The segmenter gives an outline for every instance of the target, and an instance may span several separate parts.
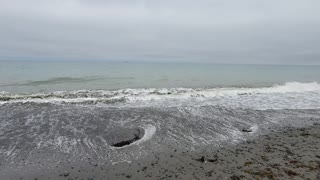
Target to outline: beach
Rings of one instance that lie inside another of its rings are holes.
[[[176,0],[26,0],[0,0],[0,180],[177,180],[320,180],[320,0],[286,0],[282,1],[270,0],[259,1],[217,0],[186,1]]]
[[[198,179],[319,179],[319,145],[320,101],[319,66],[236,65],[176,64],[157,64],[157,70],[151,71],[155,64],[149,63],[131,63],[45,62],[41,63],[33,62],[2,62],[0,77],[0,179],[39,179]]]
[[[118,148],[105,149],[102,144],[92,151],[85,149],[86,154],[78,152],[64,151],[59,147],[60,151],[49,146],[31,149],[32,153],[28,150],[24,149],[27,142],[20,143],[21,152],[14,158],[10,159],[13,155],[4,157],[3,153],[0,169],[1,179],[127,179],[319,179],[320,175],[320,119],[320,110],[265,110],[258,113],[257,118],[272,114],[277,118],[278,123],[262,128],[258,131],[253,128],[239,128],[238,140],[233,142],[229,140],[216,141],[216,143],[196,146],[188,141],[181,143],[172,141],[168,143],[159,128],[151,137],[144,142],[129,145]],[[238,113],[239,117],[244,116]],[[249,111],[244,113],[248,115]]]

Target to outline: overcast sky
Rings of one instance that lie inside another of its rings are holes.
[[[0,60],[95,60],[185,62],[241,63],[268,64],[320,64],[320,0],[0,0]]]

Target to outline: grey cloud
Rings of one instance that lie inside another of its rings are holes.
[[[161,1],[149,0],[125,0],[121,1],[109,0],[105,1],[99,0],[32,0],[26,1],[10,0],[0,0],[0,55],[1,59],[69,59],[104,60],[179,61],[183,62],[196,61],[222,63],[264,63],[297,64],[320,64],[318,48],[320,50],[320,2],[316,0],[283,0],[279,1],[273,0],[256,1],[252,0],[203,0],[199,1],[185,0],[165,0]]]

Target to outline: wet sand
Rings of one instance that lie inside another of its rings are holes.
[[[260,136],[235,145],[231,145],[219,147],[208,147],[203,150],[181,151],[172,147],[172,149],[164,152],[156,151],[146,157],[140,158],[132,162],[119,162],[111,164],[108,162],[102,163],[93,157],[78,161],[71,161],[68,157],[53,168],[47,169],[45,162],[42,168],[34,168],[26,167],[27,171],[18,171],[10,174],[10,170],[5,169],[6,165],[1,163],[0,169],[3,175],[1,179],[81,179],[87,180],[90,179],[230,179],[234,180],[241,179],[320,179],[320,124],[315,122],[313,126],[298,128],[289,127],[276,130],[271,130],[269,134]],[[38,162],[41,163],[41,158]]]

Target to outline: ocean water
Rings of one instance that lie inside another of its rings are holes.
[[[292,108],[299,109],[318,108],[320,100],[319,92],[320,88],[320,66],[296,66],[274,65],[232,65],[166,63],[126,63],[104,62],[0,62],[0,103],[36,102],[94,104],[106,104],[117,107],[124,106],[175,106],[180,104],[187,105],[217,105],[229,107],[244,107],[256,109],[279,109]]]
[[[131,162],[152,153],[166,151],[173,148],[194,151],[211,146],[218,147],[225,144],[239,143],[248,139],[269,132],[273,128],[292,126],[305,126],[320,122],[320,66],[232,65],[198,64],[131,63],[81,62],[0,62],[0,162],[10,162],[0,169],[0,174],[23,173],[27,164],[29,168],[52,168],[65,159],[83,160],[89,157],[97,157],[98,161],[112,164],[116,162]],[[114,129],[120,129],[117,133],[121,132],[128,133],[135,131],[130,129],[138,128],[143,130],[143,136],[138,140],[121,148],[113,147],[109,140]],[[42,159],[46,166],[38,163],[37,159]],[[250,129],[251,133],[245,133],[242,129]]]
[[[304,83],[320,81],[320,66],[296,66],[274,65],[228,65],[185,63],[132,63],[98,62],[0,62],[0,90],[12,93],[32,93],[61,91],[84,90],[108,90],[132,88],[198,88],[233,87],[269,87],[277,84],[281,85],[288,82],[299,82]]]

